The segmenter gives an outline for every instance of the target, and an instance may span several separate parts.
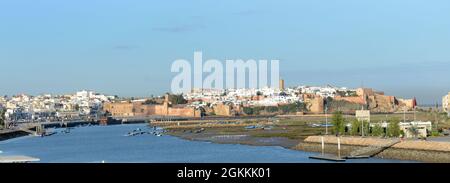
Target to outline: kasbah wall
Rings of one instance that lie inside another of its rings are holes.
[[[394,112],[404,110],[412,110],[416,107],[417,103],[415,99],[400,99],[393,96],[389,96],[384,94],[384,92],[377,92],[370,88],[358,88],[356,91],[357,96],[347,97],[336,97],[335,100],[342,100],[354,103],[362,104],[367,105],[369,110],[373,112]]]
[[[108,103],[104,103],[103,111],[111,113],[112,116],[119,117],[130,117],[149,116],[153,115],[166,116],[192,117],[201,117],[201,111],[189,106],[182,105],[172,106],[168,100],[168,96],[166,96],[165,102],[161,105],[149,104],[151,105],[144,104],[141,102],[131,102],[127,101]]]
[[[352,96],[344,97],[338,96],[333,99],[336,100],[340,100],[349,102],[368,106],[368,109],[374,112],[393,112],[407,110],[409,111],[414,109],[417,104],[416,99],[400,99],[393,96],[388,96],[383,93],[385,92],[377,92],[370,88],[358,88],[356,91],[356,96]],[[309,113],[318,114],[324,113],[324,98],[318,95],[310,94],[303,94],[303,98],[307,106]]]

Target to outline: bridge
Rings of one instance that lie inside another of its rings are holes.
[[[12,129],[22,131],[28,133],[32,135],[38,136],[42,136],[46,134],[46,131],[44,126],[43,125],[39,125],[37,124],[33,127],[19,127],[21,126]]]
[[[35,123],[31,122],[25,123],[19,123],[16,125],[10,128],[11,130],[22,131],[28,133],[32,135],[41,136],[43,136],[47,134],[46,128],[50,128],[55,127],[55,128],[66,127],[74,127],[78,125],[85,125],[95,123],[95,124],[99,122],[94,121],[87,121],[79,120],[77,121],[68,121],[48,122],[39,122]]]

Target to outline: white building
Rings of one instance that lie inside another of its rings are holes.
[[[0,96],[0,105],[2,105],[6,104],[6,99],[4,97]]]
[[[442,100],[442,104],[443,110],[449,113],[450,111],[450,93],[449,91],[448,95],[444,96]]]
[[[413,121],[413,122],[400,123],[400,128],[404,133],[406,138],[421,137],[426,137],[431,133],[432,129],[432,122],[428,121],[428,122],[417,121]]]
[[[29,120],[28,118],[30,115],[32,120],[46,120],[55,117],[75,118],[78,115],[94,115],[100,111],[103,103],[115,97],[110,97],[90,91],[81,91],[74,94],[60,95],[54,95],[47,94],[35,96],[31,96],[23,94],[4,99],[6,101],[4,106],[7,110],[7,117],[13,120]],[[58,112],[58,116],[54,114]]]

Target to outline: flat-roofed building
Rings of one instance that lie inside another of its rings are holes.
[[[442,106],[444,111],[448,113],[450,112],[450,93],[449,91],[448,95],[444,96],[442,100]]]
[[[426,122],[418,121],[414,121],[412,122],[400,123],[399,125],[401,130],[402,130],[405,135],[406,138],[422,137],[426,137],[431,133],[432,129],[432,122],[428,121]]]

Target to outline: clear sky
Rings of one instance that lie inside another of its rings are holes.
[[[0,0],[0,94],[27,93],[31,94],[72,92],[81,89],[92,89],[103,93],[130,96],[146,96],[163,93],[170,90],[170,82],[174,74],[170,72],[170,65],[174,60],[182,58],[193,61],[193,51],[203,51],[204,58],[227,59],[280,59],[280,73],[288,85],[330,85],[353,87],[365,86],[384,91],[388,94],[407,98],[416,96],[421,104],[438,102],[450,89],[450,1],[446,0],[248,0],[85,0]]]

